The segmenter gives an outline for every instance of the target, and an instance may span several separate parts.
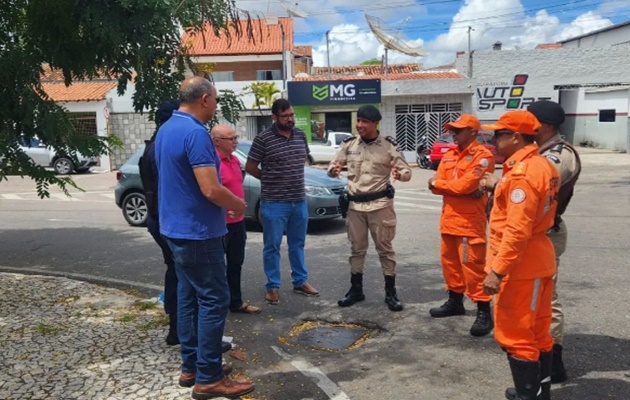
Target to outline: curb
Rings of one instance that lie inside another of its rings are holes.
[[[37,275],[59,277],[90,283],[110,288],[123,289],[132,289],[150,297],[157,297],[163,291],[163,287],[155,285],[119,279],[97,276],[86,274],[82,274],[67,272],[53,271],[35,268],[21,268],[0,266],[0,272],[23,274],[24,275]]]

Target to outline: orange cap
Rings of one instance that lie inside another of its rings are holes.
[[[480,123],[477,117],[473,115],[469,114],[463,114],[456,120],[452,122],[447,123],[444,127],[447,131],[454,128],[471,128],[476,130],[480,130]]]
[[[522,134],[535,135],[538,130],[541,126],[538,120],[531,112],[523,110],[519,110],[515,111],[510,111],[503,114],[495,124],[485,125],[480,126],[485,130],[490,130],[494,131],[499,130],[509,130],[514,132],[518,132]]]

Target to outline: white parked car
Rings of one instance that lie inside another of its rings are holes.
[[[67,175],[73,172],[82,173],[88,172],[90,168],[98,163],[98,157],[86,157],[78,153],[76,159],[63,155],[58,155],[52,148],[45,145],[36,138],[22,139],[20,146],[23,151],[38,165],[44,167],[50,167],[54,169],[57,174]]]
[[[351,133],[329,131],[324,142],[314,142],[308,145],[310,149],[309,162],[310,164],[319,163],[329,163],[334,159],[338,149],[343,140],[353,136]]]

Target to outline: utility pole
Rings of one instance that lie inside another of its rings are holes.
[[[330,80],[331,74],[330,58],[329,43],[329,38],[330,30],[326,31],[326,47],[327,61],[327,65],[328,77]]]
[[[285,32],[283,28],[282,23],[280,23],[282,44],[282,73],[283,87],[283,91],[286,90],[286,84],[287,78],[286,79],[287,72],[286,74],[287,69],[286,60],[286,49],[285,36]]]
[[[385,80],[389,79],[388,78],[388,72],[389,68],[388,59],[388,49],[386,46],[384,49],[384,70]]]
[[[468,26],[468,73],[468,77],[472,79],[472,60],[471,41],[471,31],[473,30],[471,26]]]

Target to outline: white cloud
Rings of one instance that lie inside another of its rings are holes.
[[[611,21],[600,16],[591,11],[579,16],[567,26],[563,27],[561,31],[558,34],[554,35],[554,40],[558,41],[568,39],[572,37],[578,36],[613,25]]]
[[[604,1],[594,10],[581,14],[569,23],[562,24],[559,18],[542,9],[532,16],[527,16],[521,0],[466,0],[457,13],[452,18],[448,31],[427,42],[420,37],[424,28],[415,24],[413,20],[409,23],[408,35],[415,38],[409,41],[423,45],[428,55],[423,58],[411,57],[392,51],[388,55],[389,63],[410,62],[421,62],[428,68],[452,62],[456,52],[468,50],[468,26],[474,29],[469,33],[472,50],[488,50],[496,41],[501,41],[504,49],[517,48],[532,48],[541,43],[555,42],[609,26],[613,22],[600,15],[619,8],[619,0]],[[363,13],[348,13],[347,10],[362,9],[370,15],[378,16],[392,25],[402,22],[391,22],[407,15],[417,16],[426,14],[426,9],[422,6],[400,8],[393,5],[387,9],[374,9],[379,3],[362,0],[286,0],[291,4],[298,3],[298,8],[312,13],[312,18],[305,20],[295,19],[295,32],[321,32],[309,44],[313,46],[314,65],[326,66],[326,41],[323,32],[330,26],[330,65],[355,65],[369,59],[382,57],[384,49],[364,22]],[[284,16],[279,0],[237,0],[237,5],[242,8],[266,13],[268,10]],[[403,0],[392,0],[399,6]]]

